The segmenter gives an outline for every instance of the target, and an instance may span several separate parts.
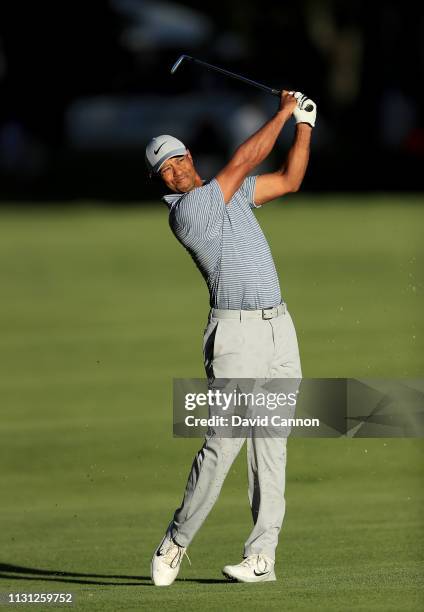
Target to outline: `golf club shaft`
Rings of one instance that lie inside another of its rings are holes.
[[[208,63],[188,55],[181,55],[170,70],[173,75],[184,60],[192,61],[197,64],[201,65],[232,78],[239,80],[243,82],[275,96],[280,97],[282,93],[282,90],[275,89],[262,84],[227,70]],[[303,109],[309,112],[313,110],[313,104],[309,104]]]
[[[215,66],[201,60],[199,60],[190,56],[186,56],[187,59],[201,65],[216,71],[229,77],[231,77],[253,86],[266,92],[279,97],[281,96],[281,90],[277,90],[242,76],[234,73],[222,68]]]

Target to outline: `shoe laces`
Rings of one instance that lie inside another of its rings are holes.
[[[270,571],[272,564],[270,560],[265,555],[261,554],[253,554],[255,555],[250,555],[245,558],[241,563],[241,565],[247,567],[251,568],[255,568],[263,572]]]
[[[163,562],[170,566],[170,568],[174,569],[179,566],[181,562],[183,557],[186,556],[188,560],[190,565],[191,565],[190,559],[186,551],[186,548],[182,547],[177,544],[172,540],[168,540],[163,546],[160,551],[160,556],[163,557]]]

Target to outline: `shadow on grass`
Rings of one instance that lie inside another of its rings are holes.
[[[153,586],[151,582],[150,576],[138,576],[99,574],[90,574],[78,572],[70,572],[23,567],[4,563],[0,563],[0,579],[16,580],[45,581],[81,584],[89,584],[107,586]],[[187,579],[179,578],[176,582],[187,583],[201,583],[208,584],[229,582],[224,579]],[[92,580],[94,578],[107,580]],[[120,582],[112,581],[119,580]]]

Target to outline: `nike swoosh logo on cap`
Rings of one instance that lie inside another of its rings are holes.
[[[154,149],[154,154],[157,155],[162,146],[168,141],[164,141],[155,151]]]

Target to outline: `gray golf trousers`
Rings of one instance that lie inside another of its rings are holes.
[[[203,346],[206,373],[209,380],[235,378],[263,379],[278,378],[301,378],[301,369],[296,332],[290,315],[284,303],[272,311],[277,315],[264,320],[262,311],[229,311],[212,309],[205,329]],[[285,512],[285,496],[286,438],[247,436],[248,494],[254,526],[244,546],[244,556],[262,553],[275,560],[275,551]],[[207,435],[202,447],[195,457],[187,483],[181,507],[176,510],[168,531],[178,544],[185,547],[189,545],[217,500],[227,473],[246,439]]]

